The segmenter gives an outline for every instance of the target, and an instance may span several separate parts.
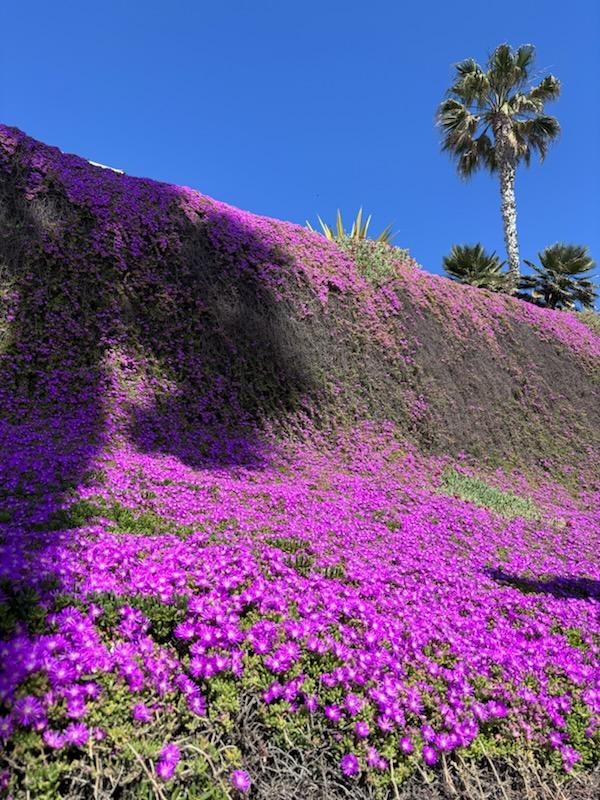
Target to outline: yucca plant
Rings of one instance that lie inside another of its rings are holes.
[[[534,302],[547,308],[573,310],[578,307],[585,309],[593,308],[598,296],[596,291],[599,287],[590,280],[592,271],[596,265],[589,253],[587,246],[573,244],[557,243],[538,253],[539,265],[526,260],[525,262],[533,271],[534,275],[521,277],[519,288]]]
[[[507,273],[501,271],[507,263],[499,258],[495,252],[487,253],[481,244],[471,245],[454,245],[448,255],[443,258],[443,267],[448,276],[455,281],[494,291],[506,291],[508,286]]]
[[[533,87],[529,84],[536,49],[531,45],[523,45],[515,51],[507,44],[501,44],[492,52],[485,69],[472,59],[465,60],[456,65],[454,82],[448,91],[448,97],[438,107],[437,121],[442,131],[442,147],[456,162],[458,172],[461,177],[468,178],[481,167],[499,175],[504,233],[511,284],[516,289],[520,274],[520,263],[516,224],[515,181],[516,168],[521,161],[529,165],[533,153],[537,152],[542,161],[546,155],[549,143],[556,139],[560,131],[559,123],[555,118],[544,113],[545,104],[558,98],[561,84],[553,75],[547,75]]]
[[[326,238],[332,241],[340,241],[346,239],[367,239],[369,226],[371,221],[371,216],[370,214],[364,222],[362,206],[357,213],[349,233],[345,230],[340,210],[337,210],[336,221],[335,227],[327,224],[317,215],[322,231]],[[373,241],[390,243],[395,234],[392,233],[392,225],[388,225]],[[309,221],[305,222],[310,231],[315,231]]]

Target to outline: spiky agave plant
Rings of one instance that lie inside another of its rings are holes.
[[[454,245],[448,255],[443,258],[443,267],[448,276],[455,281],[494,291],[505,291],[507,287],[507,274],[501,270],[507,262],[501,260],[495,252],[487,253],[481,244],[471,245]]]
[[[574,310],[578,305],[584,309],[592,309],[598,296],[596,291],[599,287],[590,280],[592,271],[596,264],[589,254],[587,246],[573,244],[557,243],[538,253],[539,265],[526,260],[525,262],[533,271],[534,275],[521,277],[520,289],[530,293],[530,298],[535,302],[548,308]]]
[[[438,107],[437,121],[442,131],[442,147],[456,162],[459,175],[466,179],[482,166],[499,175],[504,235],[512,287],[516,288],[520,274],[520,263],[516,224],[515,181],[516,168],[522,160],[528,166],[533,153],[537,151],[542,161],[546,155],[549,143],[556,139],[560,131],[559,123],[555,118],[544,113],[545,104],[559,97],[561,83],[552,75],[546,75],[537,85],[530,86],[530,77],[536,49],[531,45],[523,45],[515,51],[507,44],[501,44],[491,53],[485,70],[472,58],[456,64],[454,82],[448,91],[448,97]]]
[[[348,239],[367,239],[369,226],[371,221],[371,216],[370,214],[364,222],[362,206],[357,213],[349,233],[345,230],[340,210],[337,210],[336,221],[335,227],[329,225],[323,221],[318,214],[317,217],[323,233],[327,239],[334,241]],[[392,232],[392,225],[388,225],[373,241],[388,243],[396,236]],[[306,225],[312,231],[316,231],[307,220]]]

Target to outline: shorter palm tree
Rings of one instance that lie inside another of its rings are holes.
[[[318,220],[322,230],[327,239],[334,241],[348,239],[368,239],[368,230],[371,219],[371,214],[363,223],[363,210],[361,206],[353,222],[351,230],[347,233],[344,227],[340,210],[337,210],[336,223],[335,227],[331,226],[326,223],[317,215]],[[392,225],[388,225],[374,240],[380,242],[390,243],[395,234],[392,233]],[[307,220],[306,225],[311,231],[315,230]]]
[[[593,308],[598,296],[596,290],[599,286],[590,280],[592,271],[596,265],[589,253],[587,246],[561,243],[557,243],[548,247],[538,254],[540,266],[526,260],[525,263],[534,271],[533,275],[525,276],[521,279],[519,287],[526,295],[521,295],[539,305],[550,308],[572,310],[578,308]]]
[[[501,271],[507,262],[501,261],[495,252],[487,253],[481,244],[471,245],[453,245],[449,254],[443,258],[443,267],[448,276],[453,280],[493,291],[507,291],[508,287],[507,273]]]

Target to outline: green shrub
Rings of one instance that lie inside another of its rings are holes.
[[[361,274],[374,285],[381,285],[398,276],[398,269],[401,264],[410,260],[408,250],[395,247],[384,242],[362,239],[348,239],[338,241],[338,245],[351,256]]]
[[[508,518],[523,517],[527,519],[538,518],[541,514],[530,498],[522,498],[509,491],[501,491],[490,486],[482,480],[458,473],[454,468],[447,468],[442,475],[440,492],[447,495],[458,497],[463,500],[488,509]]]
[[[585,324],[596,334],[600,337],[600,313],[588,309],[581,312],[577,314],[577,317]]]

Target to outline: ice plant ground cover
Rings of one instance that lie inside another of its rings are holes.
[[[225,798],[230,772],[247,767],[251,781],[255,755],[245,764],[233,724],[243,695],[252,691],[260,705],[257,711],[273,737],[296,736],[301,725],[313,725],[337,756],[341,775],[386,787],[393,767],[396,778],[455,754],[535,752],[539,758],[565,770],[593,765],[598,756],[600,594],[598,494],[582,492],[575,500],[557,486],[538,487],[530,494],[540,512],[540,519],[508,518],[437,492],[446,459],[423,459],[390,434],[362,428],[326,455],[307,444],[276,453],[261,467],[191,468],[175,457],[143,454],[125,446],[95,455],[87,481],[57,506],[40,481],[54,465],[45,461],[43,446],[33,445],[7,478],[23,488],[5,502],[1,567],[6,626],[0,699],[7,710],[0,724],[7,757],[4,779],[18,796],[28,782],[35,796],[58,796],[70,762],[85,764],[93,782],[95,752],[100,760],[121,752],[126,764],[137,750],[160,781],[182,785],[216,785]],[[229,760],[201,753],[194,743],[205,738],[208,721],[230,741]],[[52,758],[63,768],[52,771]]]
[[[254,216],[181,188],[114,174],[0,126],[0,668],[0,793],[11,798],[185,798],[392,797],[460,767],[477,776],[481,763],[500,773],[510,764],[530,764],[539,784],[593,774],[599,760],[600,526],[598,362],[600,338],[573,315],[546,311],[427,275],[399,251],[362,242],[345,250],[298,226]]]

